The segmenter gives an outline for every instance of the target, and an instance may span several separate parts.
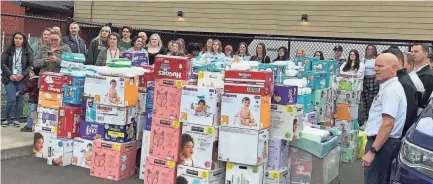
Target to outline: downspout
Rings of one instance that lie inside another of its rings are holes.
[[[90,17],[90,22],[93,22],[93,19],[92,21],[93,17],[93,12],[94,0],[92,0],[91,3]]]

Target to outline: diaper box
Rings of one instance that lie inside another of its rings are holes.
[[[144,118],[145,124],[145,125],[144,129],[147,130],[151,130],[152,118],[153,112],[152,114],[152,109],[150,109],[143,113],[143,116],[140,117],[143,118]]]
[[[345,104],[359,104],[360,102],[361,91],[356,91],[358,92],[353,91],[337,90],[336,93],[336,103]]]
[[[241,128],[258,130],[265,129],[270,127],[270,115],[271,117],[270,108],[270,96],[253,95],[247,94],[225,93],[222,95],[221,106],[221,120],[220,122],[221,126],[225,126]]]
[[[224,184],[225,174],[225,172],[223,168],[218,169],[214,170],[209,170],[201,168],[190,167],[181,165],[178,165],[177,170],[176,184],[195,184],[193,183],[202,184]]]
[[[342,147],[341,150],[341,161],[344,162],[352,162],[356,160],[357,158],[357,146],[352,146],[350,147]]]
[[[178,80],[185,80],[190,79],[192,70],[190,59],[187,57],[170,56],[162,55],[157,55],[155,58],[154,68],[155,78],[167,79]]]
[[[314,125],[318,124],[317,113],[316,111],[312,111],[314,112],[305,113],[305,120],[309,123],[313,124]]]
[[[155,78],[154,76],[154,72],[153,68],[149,71],[151,72],[146,72],[142,75],[139,76],[138,91],[141,93],[147,93],[149,89],[153,89],[154,87],[154,82]]]
[[[350,121],[346,120],[336,120],[335,123],[335,127],[339,129],[340,131],[345,132],[349,132],[353,130],[354,125],[354,121],[356,121],[358,120],[354,120],[352,121],[351,119]]]
[[[315,110],[317,114],[317,118],[318,122],[320,122],[329,121],[333,119],[334,113],[334,105],[328,103],[324,105],[319,107],[320,106],[315,107]]]
[[[300,104],[304,106],[304,112],[306,113],[313,112],[315,109],[315,96],[313,93],[311,94],[298,95],[297,104]]]
[[[342,132],[342,136],[340,144],[342,148],[356,147],[357,146],[358,132],[357,130],[352,130],[354,131],[350,131]]]
[[[303,106],[299,104],[295,105],[277,105],[273,104],[271,107],[271,122],[272,126],[270,128],[270,135],[271,137],[285,140],[289,141],[293,141],[299,138],[299,134],[302,130],[303,118]]]
[[[179,119],[180,105],[181,98],[182,92],[183,81],[178,80],[162,79],[156,79],[155,84],[153,111],[154,116],[166,119],[177,120]]]
[[[40,73],[39,82],[39,88],[41,92],[46,92],[59,93],[59,94],[63,92],[63,87],[64,83],[63,78],[64,75],[59,73],[49,72],[45,72],[41,74]]]
[[[63,77],[63,81],[64,85],[77,87],[84,86],[85,81],[85,77],[73,76],[66,75],[64,76]]]
[[[126,125],[131,123],[136,122],[137,116],[138,115],[136,106],[121,107],[105,105],[101,104],[96,104],[96,121],[99,123],[105,123],[115,125]]]
[[[337,70],[339,70],[338,62],[335,60],[327,60],[325,61],[326,65],[326,71],[329,71],[331,75],[337,75]]]
[[[73,146],[73,140],[69,139],[55,138],[51,138],[49,139],[48,140],[48,151],[47,164],[61,167],[70,165],[72,164]]]
[[[79,136],[82,138],[89,140],[100,139],[104,136],[106,131],[105,124],[94,122],[90,122],[83,120],[81,120],[80,123]]]
[[[166,160],[171,160],[177,162],[179,158],[180,145],[181,141],[181,123],[178,121],[159,118],[154,116],[152,119],[152,128],[151,132],[149,154],[150,156]]]
[[[311,71],[312,69],[312,65],[313,61],[321,60],[319,58],[311,57],[296,57],[294,60],[295,64],[299,67],[300,67],[301,72],[302,71]]]
[[[274,80],[275,84],[281,84],[285,78],[285,74],[286,66],[284,65],[280,65],[270,64],[260,63],[258,66],[258,71],[264,71],[273,72]]]
[[[57,137],[57,129],[58,131],[57,125],[55,126],[49,126],[37,123],[37,124],[34,125],[35,132],[39,132],[44,133]]]
[[[46,129],[46,130],[50,129],[50,133],[52,128],[56,128],[57,130],[58,120],[58,109],[54,109],[42,107],[38,107],[37,114],[38,114],[38,118],[37,123],[40,127]],[[45,127],[47,128],[44,128]]]
[[[147,94],[146,95],[146,110],[153,109],[154,92],[154,89],[149,89]]]
[[[229,162],[227,162],[226,167],[226,175],[225,180],[226,180],[225,184],[242,184],[246,183],[251,184],[264,184],[265,176],[265,164],[257,165],[247,165]]]
[[[101,104],[107,105],[124,107],[129,106],[135,106],[138,102],[138,77],[119,77],[99,76],[85,77],[84,93],[85,96],[94,97],[94,102]]]
[[[277,171],[271,171],[267,169],[265,175],[265,184],[290,184],[290,169],[291,168],[287,167]],[[288,155],[288,152],[287,153]]]
[[[147,94],[145,93],[140,93],[139,91],[138,96],[137,110],[139,113],[147,111],[146,110],[146,102],[147,102],[146,98]]]
[[[321,89],[329,87],[329,83],[328,85],[326,84],[330,82],[328,81],[327,83],[327,81],[329,77],[329,73],[325,72],[318,72],[306,71],[308,72],[304,72],[304,78],[305,76],[308,82],[307,87],[309,87],[313,89]],[[299,77],[302,78],[302,76]]]
[[[93,143],[91,164],[90,173],[91,176],[117,181],[127,178],[135,174],[136,164],[135,166],[136,158],[136,142],[134,141],[127,143],[116,143],[99,140],[95,140]]]
[[[219,125],[220,120],[221,102],[221,98],[222,90],[217,89],[213,88],[207,88],[188,85],[182,86],[182,92],[180,110],[180,121],[187,123],[206,125],[208,126]]]
[[[224,74],[219,72],[201,71],[198,74],[198,81],[197,85],[198,87],[215,88],[224,88]]]
[[[264,95],[272,95],[274,85],[273,72],[262,72],[250,71],[230,70],[225,71],[224,90],[225,93],[239,93],[243,94]]]
[[[336,107],[336,116],[335,118],[339,120],[356,120],[358,117],[358,105],[341,104],[337,104]]]
[[[293,105],[297,103],[298,86],[279,85],[275,85],[274,88],[274,92],[272,96],[271,102],[272,104],[287,105]]]
[[[150,139],[151,131],[145,130],[143,132],[143,137],[141,143],[141,149],[139,173],[139,179],[144,179],[144,175],[145,171],[146,160],[149,155]]]
[[[152,156],[148,156],[146,159],[144,177],[144,184],[176,184],[176,163],[173,161],[156,158]]]
[[[207,169],[214,169],[223,167],[223,164],[217,160],[218,152],[218,127],[197,125],[187,123],[183,123],[182,132],[182,136],[180,150],[180,157],[179,164],[182,165],[200,168]]]
[[[34,157],[47,159],[48,157],[48,155],[49,139],[54,138],[56,138],[56,135],[51,133],[50,131],[49,133],[36,131],[34,133],[33,146],[32,150],[32,154]],[[39,125],[34,125],[37,126]]]
[[[78,137],[76,137],[73,142],[73,148],[72,161],[72,165],[79,166],[79,167],[90,168],[91,166],[92,156],[93,142],[92,140],[88,140]]]
[[[239,163],[250,165],[259,165],[268,162],[268,153],[269,133],[269,129],[257,130],[243,129],[239,128],[225,127],[219,127],[219,132],[218,160],[223,161]]]
[[[269,153],[267,165],[267,170],[270,171],[278,171],[283,170],[283,169],[288,167],[289,161],[289,154],[288,156],[289,150],[289,142],[286,140],[271,138],[269,140],[269,145],[268,147]]]
[[[323,106],[327,103],[333,103],[332,90],[329,88],[326,88],[322,89],[318,89],[314,91],[315,101],[315,106]]]
[[[44,107],[57,109],[62,106],[62,100],[63,94],[61,93],[57,93],[44,91],[40,91],[39,93],[39,97],[38,102],[39,107]]]
[[[84,88],[83,86],[76,87],[72,86],[64,86],[63,99],[63,103],[71,104],[76,105],[82,104],[82,103]]]
[[[314,60],[311,62],[312,66],[312,71],[317,72],[326,72],[328,71],[329,73],[329,70],[326,70],[328,67],[326,62],[322,60]]]
[[[140,113],[140,116],[139,114],[136,126],[136,140],[141,140],[142,138],[142,134],[143,136],[142,131],[145,130],[146,130],[147,124],[147,123],[151,124],[151,122],[147,122],[147,114],[145,113]],[[141,145],[137,145],[137,147],[141,148]]]
[[[123,143],[133,141],[133,143],[136,139],[136,123],[129,123],[131,124],[124,125],[120,125],[106,124],[105,127],[106,128],[104,137],[102,138],[106,141],[116,142]]]
[[[96,120],[96,103],[94,103],[94,98],[92,97],[86,97],[85,108],[85,120],[89,122],[95,122]]]
[[[338,89],[342,90],[351,91],[358,91],[362,90],[362,80],[356,75],[341,75],[337,77],[338,85]]]
[[[127,58],[131,60],[133,66],[144,66],[149,64],[149,59],[147,55],[147,53],[143,52],[139,51],[141,52],[123,52],[122,54],[122,58]]]
[[[80,121],[82,118],[82,108],[80,107],[60,107],[59,110],[59,117],[57,135],[60,138],[67,138],[72,139],[76,137],[79,137]]]

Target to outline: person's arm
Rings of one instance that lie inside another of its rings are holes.
[[[95,60],[94,62],[95,57],[94,55],[94,51],[95,47],[94,49],[95,41],[97,44],[97,40],[92,40],[92,41],[88,50],[85,63],[83,64],[87,65],[91,65],[94,64]]]
[[[28,62],[26,70],[25,68],[22,74],[25,76],[23,77],[27,77],[29,74],[34,62],[33,52],[29,49],[28,52],[30,52],[26,55]]]
[[[23,95],[30,92],[35,87],[32,80],[36,80],[34,79],[30,79],[24,89],[18,92],[20,94],[18,95]]]
[[[41,67],[45,66],[46,63],[45,58],[46,60],[45,56],[43,59],[42,56],[42,51],[40,50],[37,54],[34,59],[33,66],[36,68],[43,68]]]
[[[106,48],[105,48],[102,50],[101,51],[98,56],[95,63],[96,66],[103,66],[104,62],[105,63],[107,52],[106,53]]]
[[[13,73],[12,72],[7,65],[7,63],[8,55],[6,49],[2,54],[1,57],[1,66],[2,74],[6,76],[7,76],[8,79]]]
[[[364,77],[365,70],[365,66],[364,63],[360,63],[359,68],[357,72],[357,74],[358,78],[359,78],[363,79]]]

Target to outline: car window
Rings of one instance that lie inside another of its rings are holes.
[[[433,118],[431,117],[425,117],[421,119],[420,119],[417,124],[416,126],[416,130],[426,135],[433,136]]]

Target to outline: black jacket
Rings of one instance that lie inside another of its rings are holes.
[[[433,72],[428,65],[424,67],[419,71],[418,70],[417,74],[423,84],[425,91],[421,99],[419,99],[419,106],[420,108],[424,108],[427,106],[429,98],[433,90]]]
[[[73,53],[77,53],[86,54],[86,45],[84,40],[78,36],[78,40],[70,35],[62,38],[62,42],[68,45]]]
[[[259,57],[255,55],[251,57],[250,60],[253,61],[258,61],[262,63],[271,63],[271,61],[269,57],[269,56],[262,57],[261,60],[258,58]]]
[[[7,50],[4,51],[1,56],[1,68],[2,72],[1,76],[1,80],[4,85],[6,85],[10,82],[10,78],[9,77],[13,74],[12,69],[13,61],[13,57],[15,53],[15,49],[13,46],[11,49]],[[30,48],[24,49],[23,47],[23,51],[21,57],[22,71],[22,75],[24,75],[23,81],[24,80],[26,80],[33,65],[33,60],[34,60],[32,51]]]
[[[403,69],[397,71],[397,77],[403,88],[406,96],[407,103],[406,120],[403,129],[403,136],[405,135],[408,129],[412,126],[416,119],[417,115],[418,105],[418,101],[417,90],[406,69],[407,68],[403,68]]]

